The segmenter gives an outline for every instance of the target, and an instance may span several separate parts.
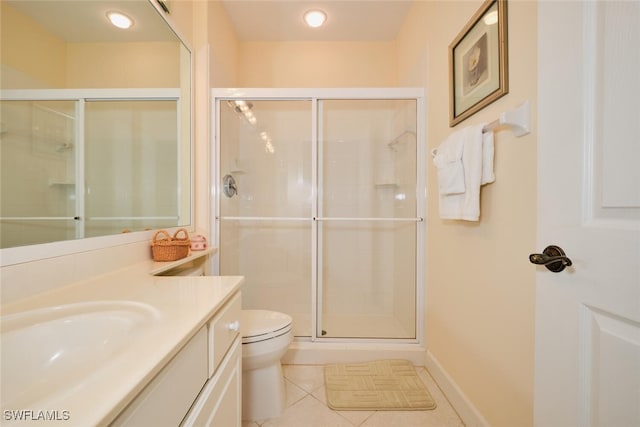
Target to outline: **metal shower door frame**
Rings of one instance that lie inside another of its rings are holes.
[[[245,220],[294,221],[311,222],[311,254],[312,258],[311,285],[311,342],[353,342],[354,338],[326,338],[321,336],[319,325],[322,323],[322,283],[319,265],[318,224],[325,221],[389,221],[416,222],[416,269],[415,308],[416,312],[415,339],[358,338],[356,342],[367,343],[386,343],[419,344],[423,342],[424,330],[425,246],[426,224],[426,183],[425,112],[424,89],[420,88],[291,88],[230,88],[211,90],[213,132],[212,136],[211,165],[211,200],[213,243],[216,247],[220,247],[220,224],[223,219]],[[336,218],[319,216],[319,162],[318,155],[319,133],[318,124],[320,120],[318,107],[321,100],[416,100],[416,141],[416,217],[408,218]],[[220,137],[220,104],[230,100],[289,101],[312,101],[311,149],[312,161],[311,165],[312,217],[221,217],[219,201],[223,191],[220,161],[221,144]],[[213,274],[219,274],[219,253],[213,257],[212,268]]]

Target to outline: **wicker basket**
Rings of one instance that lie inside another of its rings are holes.
[[[173,261],[181,259],[189,255],[190,241],[188,233],[186,229],[180,227],[174,234],[172,238],[166,230],[160,230],[156,232],[151,243],[153,260],[156,261]],[[178,237],[179,233],[184,233],[184,237]]]

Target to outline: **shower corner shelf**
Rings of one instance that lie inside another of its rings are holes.
[[[376,183],[375,186],[376,189],[396,189],[398,186],[398,184],[393,182],[379,182],[381,183]]]
[[[48,184],[48,186],[52,187],[55,186],[73,186],[76,184],[73,182],[56,180],[54,179],[49,179]]]

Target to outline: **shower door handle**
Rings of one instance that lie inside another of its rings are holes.
[[[237,189],[236,182],[232,175],[228,174],[223,177],[223,192],[226,196],[230,198],[237,194],[238,193]]]

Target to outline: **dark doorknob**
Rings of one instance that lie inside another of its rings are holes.
[[[549,270],[553,272],[561,272],[568,266],[572,266],[572,261],[568,258],[560,247],[554,245],[550,245],[545,248],[542,254],[532,254],[528,257],[531,263],[539,265],[543,265]]]

